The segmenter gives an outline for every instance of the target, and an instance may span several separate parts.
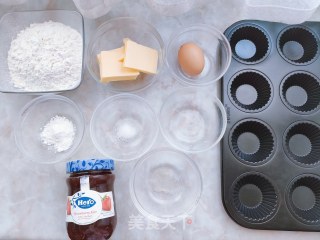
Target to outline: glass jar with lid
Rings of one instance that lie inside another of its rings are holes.
[[[71,240],[85,240],[89,239],[102,240],[109,239],[115,229],[117,221],[116,215],[114,193],[114,186],[115,176],[112,172],[114,169],[114,161],[109,159],[91,159],[87,160],[78,160],[67,162],[67,173],[71,175],[67,178],[68,191],[66,217],[68,235]]]

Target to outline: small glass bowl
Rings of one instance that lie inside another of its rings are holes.
[[[156,49],[159,53],[158,66],[158,75],[161,70],[163,63],[163,42],[160,35],[154,27],[147,23],[135,18],[126,17],[112,19],[102,24],[92,36],[87,49],[86,60],[87,67],[91,75],[96,81],[100,83],[99,65],[97,59],[97,54],[104,50],[111,50],[123,46],[123,39],[128,38],[142,45]],[[126,81],[116,81],[105,84],[110,91],[117,92],[133,92],[145,89],[151,85],[157,78],[157,73],[156,75],[140,73],[140,74],[136,80]]]
[[[156,115],[149,104],[142,98],[131,94],[130,94],[120,94],[108,98],[98,105],[92,117],[90,125],[91,138],[95,146],[103,155],[118,161],[130,161],[138,158],[150,150],[158,135],[159,129],[158,121]]]
[[[198,205],[202,192],[202,179],[200,171],[194,161],[186,155],[178,151],[167,149],[159,149],[149,153],[139,160],[135,166],[130,179],[130,194],[134,204],[141,214],[153,221],[163,223],[172,223],[182,220],[196,209]]]
[[[83,66],[79,71],[79,80],[75,86],[69,89],[60,89],[56,91],[28,91],[17,88],[15,88],[11,82],[10,72],[9,72],[7,60],[9,50],[11,45],[11,41],[16,37],[18,33],[29,26],[34,23],[41,23],[49,21],[59,22],[68,26],[74,29],[80,33],[83,40],[84,36],[84,28],[83,19],[80,13],[75,11],[63,10],[49,10],[45,11],[35,11],[13,12],[8,13],[3,16],[0,21],[0,67],[1,71],[0,86],[0,92],[11,93],[30,94],[34,94],[55,93],[73,90],[77,88],[81,84],[83,72]],[[83,50],[82,48],[82,63],[83,61]],[[84,47],[84,41],[82,41],[83,45]]]
[[[230,44],[224,34],[215,28],[207,25],[195,25],[181,30],[173,35],[166,48],[166,65],[175,78],[185,84],[195,86],[208,85],[220,79],[225,74],[231,63],[232,55]],[[190,42],[194,43],[197,45],[203,50],[205,59],[205,66],[201,74],[195,77],[187,76],[181,69],[178,62],[178,54],[180,47],[184,44]]]
[[[108,13],[112,9],[114,5],[120,1],[121,0],[109,0],[107,1],[103,0],[87,1],[79,0],[73,0],[74,3],[77,8],[80,12],[85,18],[94,19],[98,18]]]
[[[164,136],[170,144],[179,150],[192,153],[201,152],[208,150],[214,146],[220,141],[224,134],[226,129],[227,120],[225,108],[218,98],[211,92],[203,88],[198,88],[190,87],[180,89],[174,92],[167,98],[162,107],[160,113],[160,119],[161,129]]]
[[[83,138],[85,126],[85,119],[80,109],[74,102],[67,98],[62,96],[50,94],[36,98],[29,102],[21,111],[15,129],[15,138],[17,146],[22,153],[30,160],[38,163],[49,164],[56,163],[67,159],[77,150]],[[44,126],[49,122],[51,118],[57,116],[63,116],[72,121],[76,129],[76,131],[73,143],[70,149],[60,152],[56,152],[52,149],[42,143],[40,137],[41,132]]]
[[[147,4],[155,11],[162,15],[169,16],[174,16],[179,15],[185,13],[189,11],[195,6],[196,0],[150,0],[146,0]]]

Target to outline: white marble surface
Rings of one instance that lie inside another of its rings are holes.
[[[30,163],[19,153],[15,145],[13,133],[13,127],[18,113],[25,103],[34,97],[29,96],[0,94],[0,158],[1,162],[0,187],[0,239],[67,239],[65,224],[66,175],[64,163],[46,166]],[[204,153],[192,155],[199,167],[203,176],[204,185],[202,199],[192,218],[193,223],[183,231],[181,223],[175,224],[172,228],[161,225],[165,230],[141,230],[137,229],[129,230],[130,216],[138,214],[130,200],[128,184],[130,174],[134,163],[118,163],[116,167],[116,181],[115,185],[118,211],[118,225],[112,239],[117,240],[128,239],[132,240],[189,239],[211,240],[215,239],[234,240],[242,239],[249,240],[259,239],[263,240],[286,239],[290,240],[301,239],[308,240],[319,239],[320,233],[268,231],[259,231],[242,228],[231,220],[224,210],[221,199],[220,188],[220,157],[219,146]],[[200,23],[206,23],[216,26],[222,31],[235,21],[250,17],[243,7],[243,0],[208,0],[206,5],[196,9],[183,16],[177,17],[162,17],[149,10],[142,0],[125,0],[107,15],[95,21],[86,21],[86,36],[90,38],[90,32],[103,21],[118,16],[137,16],[150,22],[156,26],[166,43],[171,33],[185,24]],[[97,104],[112,94],[92,79],[86,70],[82,86],[74,91],[64,95],[78,103],[85,114],[86,123],[89,124],[92,113]],[[174,89],[181,86],[171,77],[165,73],[156,84],[138,95],[145,97],[157,112],[166,96]],[[43,9],[75,9],[71,0],[57,0],[53,1],[41,0],[29,0],[26,4],[11,8],[0,6],[0,14],[14,10]],[[95,149],[89,137],[88,127],[82,145],[72,158],[88,158],[101,156]],[[160,136],[154,148],[161,146],[168,146],[161,136]],[[317,12],[314,18],[318,18]]]

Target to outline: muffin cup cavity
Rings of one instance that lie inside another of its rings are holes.
[[[229,97],[235,106],[236,106],[241,110],[248,112],[258,112],[263,110],[268,107],[271,102],[273,94],[272,86],[270,80],[266,76],[259,72],[252,70],[250,71],[242,71],[233,76],[232,80],[230,81],[228,93],[229,93]]]
[[[270,127],[263,122],[259,120],[255,119],[247,119],[236,124],[231,131],[229,139],[229,143],[232,151],[236,158],[240,160],[246,164],[253,165],[259,165],[264,163],[268,161],[272,156],[274,152],[275,142],[275,136],[273,132]]]
[[[288,157],[296,163],[305,167],[312,167],[320,163],[320,127],[316,124],[312,122],[308,121],[301,121],[293,124],[287,129],[284,135],[284,149]]]
[[[298,177],[292,181],[288,188],[287,195],[287,203],[290,210],[296,218],[300,221],[305,224],[312,225],[320,225],[320,177],[316,175],[309,174],[305,174]]]
[[[229,40],[234,58],[243,63],[248,64],[254,64],[258,63],[262,61],[267,57],[270,52],[271,46],[270,39],[268,35],[265,30],[258,26],[253,24],[245,24],[235,28],[230,34]]]
[[[238,178],[233,185],[232,190],[232,199],[233,205],[238,215],[246,221],[253,223],[261,223],[266,222],[272,218],[275,215],[279,202],[277,193],[272,183],[266,177],[259,173],[246,173]]]
[[[283,103],[291,110],[297,113],[302,114],[309,114],[319,110],[320,104],[320,81],[317,77],[312,74],[307,72],[298,71],[292,73],[285,77],[281,84],[280,88],[281,96]]]
[[[289,27],[282,31],[279,36],[278,41],[278,50],[281,56],[287,61],[292,64],[297,65],[305,65],[309,64],[314,61],[317,57],[319,52],[319,39],[311,30],[306,27],[302,26],[292,26],[294,27]]]

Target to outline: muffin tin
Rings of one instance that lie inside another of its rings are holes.
[[[319,46],[320,24],[315,22],[307,22],[300,25],[287,25],[280,23],[247,20],[238,22],[229,27],[225,33],[230,43],[233,55],[231,65],[224,77],[222,85],[223,101],[227,114],[227,128],[222,147],[223,156],[222,165],[223,178],[222,187],[224,205],[228,213],[236,222],[245,227],[257,229],[320,231],[320,114],[319,110],[320,102],[320,69]]]

